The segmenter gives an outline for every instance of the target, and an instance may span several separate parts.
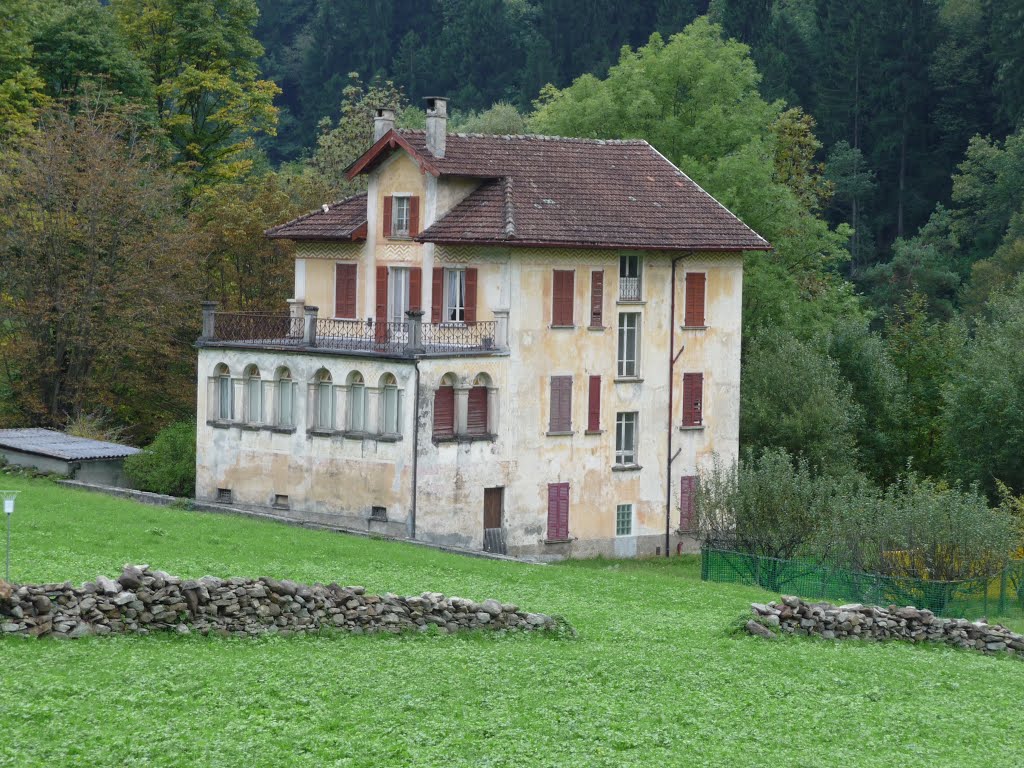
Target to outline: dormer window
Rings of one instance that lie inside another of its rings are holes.
[[[388,238],[410,238],[419,234],[419,198],[409,193],[400,193],[393,195],[388,195],[383,198],[382,235]]]
[[[410,197],[406,196],[393,196],[392,225],[392,235],[406,237],[410,235]]]

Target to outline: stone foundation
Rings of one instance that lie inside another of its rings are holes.
[[[797,597],[783,596],[781,603],[750,604],[756,618],[747,622],[746,631],[759,636],[774,637],[776,631],[798,635],[814,635],[827,639],[856,639],[870,641],[897,640],[916,643],[939,643],[990,654],[1016,655],[1024,659],[1024,635],[1015,633],[1002,626],[960,619],[939,618],[928,610],[891,605],[887,608],[854,604],[838,606],[823,602],[807,602]]]
[[[156,631],[246,636],[274,633],[314,632],[328,628],[356,633],[424,631],[433,626],[444,632],[479,629],[514,632],[560,629],[559,625],[551,616],[520,611],[518,606],[489,599],[481,602],[429,592],[410,597],[366,594],[364,587],[296,583],[289,580],[203,577],[197,580],[184,580],[145,566],[126,565],[117,581],[102,576],[77,588],[66,582],[62,584],[16,585],[0,581],[0,635],[9,636],[77,638],[89,635],[144,634]]]

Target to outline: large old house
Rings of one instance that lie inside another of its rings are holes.
[[[729,461],[738,450],[741,319],[742,252],[770,246],[646,142],[447,134],[445,99],[428,99],[426,131],[395,130],[391,110],[378,110],[374,144],[349,168],[349,177],[365,176],[368,190],[269,230],[267,236],[295,241],[295,287],[289,310],[274,314],[228,313],[206,305],[199,354],[197,497],[313,521],[451,545],[547,559],[569,556],[654,554],[688,546],[695,475],[716,454]]]

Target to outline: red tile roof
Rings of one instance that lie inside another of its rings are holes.
[[[640,140],[610,141],[531,136],[447,135],[445,158],[434,158],[426,148],[424,132],[402,131],[400,135],[442,175],[481,177],[490,179],[417,237],[425,242],[682,250],[764,250],[771,246],[647,143]]]
[[[643,140],[598,140],[535,136],[447,135],[445,158],[436,158],[427,150],[425,131],[390,131],[350,167],[350,176],[367,172],[398,148],[410,153],[426,174],[481,178],[482,184],[415,239],[424,242],[515,246],[636,249],[640,250],[731,251],[770,249],[770,245]],[[366,218],[364,195],[360,219],[354,209],[334,227],[327,223],[333,215],[316,212],[268,231],[268,236],[301,239],[347,239]],[[338,207],[354,206],[357,198],[349,198]]]
[[[283,224],[276,226],[265,231],[265,237],[299,240],[316,240],[349,241],[365,239],[367,218],[367,194],[363,192],[346,199],[332,203]]]

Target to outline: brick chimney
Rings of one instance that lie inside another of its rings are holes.
[[[426,147],[437,159],[445,156],[447,126],[447,97],[426,97]]]
[[[376,115],[374,121],[374,143],[388,132],[394,128],[395,118],[395,110],[387,107],[381,107],[376,110]]]

